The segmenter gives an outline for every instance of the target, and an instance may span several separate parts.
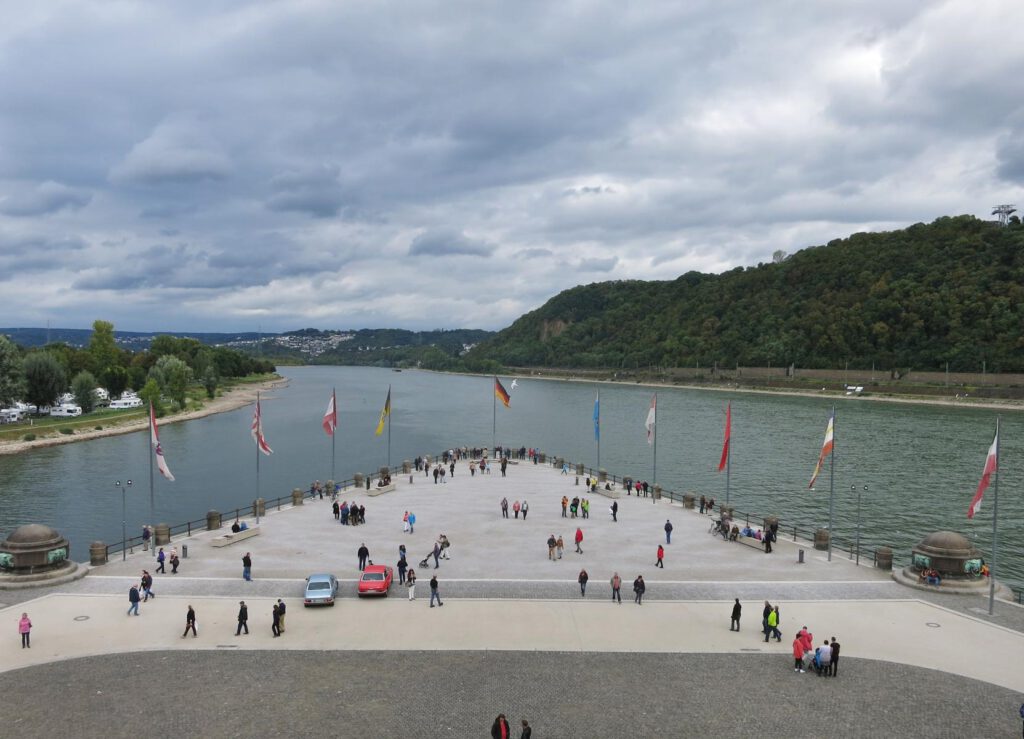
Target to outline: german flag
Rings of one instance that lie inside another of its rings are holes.
[[[495,396],[503,403],[505,407],[510,407],[510,395],[502,385],[496,376],[494,379],[495,386],[494,387]]]

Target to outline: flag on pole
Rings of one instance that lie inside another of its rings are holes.
[[[162,476],[170,481],[176,480],[169,469],[163,454],[162,448],[159,440],[155,414],[152,402],[150,400],[150,422],[151,444],[155,454],[157,467]]]
[[[263,434],[261,415],[261,405],[258,397],[251,427],[251,434],[258,447],[259,451],[268,456],[272,454],[272,450],[267,443]]]
[[[829,418],[822,448],[816,465],[813,472],[808,488],[813,488],[815,482],[820,472],[826,457],[832,453],[833,449],[834,423],[834,410]]]
[[[510,395],[502,385],[496,376],[494,379],[495,385],[495,396],[503,403],[506,408],[510,407]]]
[[[967,516],[969,519],[973,519],[974,515],[979,512],[981,505],[984,493],[990,483],[991,476],[998,468],[998,427],[996,433],[987,455],[982,476],[968,511]]]
[[[657,395],[655,394],[652,398],[651,405],[646,420],[645,425],[647,432],[647,438],[648,444],[653,444],[656,421],[656,405]]]
[[[335,391],[332,390],[332,394],[322,421],[322,426],[325,432],[329,436],[333,436],[338,424],[337,415],[336,400]]]
[[[725,469],[729,458],[730,450],[731,428],[731,402],[727,404],[727,409],[723,447],[720,462],[718,468],[719,473]]]
[[[598,390],[595,400],[593,415],[595,441],[600,441],[600,415],[599,394]]]
[[[380,414],[379,420],[374,434],[378,436],[382,434],[385,427],[385,422],[391,411],[390,396],[391,390],[390,385],[384,406]]]

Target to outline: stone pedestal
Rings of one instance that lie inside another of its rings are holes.
[[[603,468],[598,470],[598,480],[603,486],[607,481],[607,471]]]
[[[407,459],[402,461],[402,474],[410,474],[412,470],[412,462]]]
[[[365,477],[364,473],[358,472],[354,474],[354,487],[358,489],[364,486]]]
[[[219,530],[222,526],[222,518],[220,512],[215,510],[211,510],[206,514],[207,526],[207,531]]]
[[[263,498],[258,498],[253,501],[253,511],[254,515],[259,516],[266,516],[265,501]]]
[[[90,544],[90,564],[93,566],[105,565],[108,561],[107,550],[107,545],[101,541],[95,541]]]
[[[17,575],[31,575],[65,568],[70,548],[68,540],[55,530],[42,524],[27,524],[15,529],[6,540],[0,542],[0,570]]]
[[[325,485],[324,489],[324,493],[329,496],[334,493],[336,484],[335,480],[328,480]]]
[[[378,469],[378,478],[390,477],[390,468],[386,466],[383,466]]]
[[[764,531],[768,531],[774,527],[777,528],[778,526],[779,520],[777,516],[766,516],[763,520]]]
[[[695,507],[695,501],[696,499],[694,493],[685,493],[683,496],[683,502],[684,508],[693,510]]]
[[[579,475],[584,475],[585,468],[583,463],[577,463],[576,466],[576,475],[581,476]]]
[[[662,496],[662,487],[658,484],[653,485],[653,496],[654,500],[660,500]]]
[[[299,506],[303,505],[303,493],[302,489],[294,488],[291,495],[292,499],[292,506]]]
[[[539,463],[544,464],[546,463],[547,457],[546,453],[542,451],[539,455]]]
[[[885,570],[891,570],[893,562],[893,553],[891,547],[879,547],[875,552],[875,567]]]
[[[159,523],[154,528],[154,537],[155,545],[158,546],[168,545],[171,541],[170,526],[165,523]]]
[[[830,539],[830,533],[828,529],[822,528],[816,529],[814,540],[814,549],[821,551],[828,550]]]

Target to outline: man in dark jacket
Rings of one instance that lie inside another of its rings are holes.
[[[736,631],[740,631],[740,620],[742,607],[738,598],[736,598],[735,603],[732,610],[730,630]]]
[[[131,615],[134,611],[134,615],[139,616],[139,607],[140,597],[138,587],[134,585],[132,585],[129,592],[129,596],[130,606],[126,615]]]
[[[666,520],[666,523],[664,527],[665,532],[666,536],[666,544],[671,545],[671,534],[673,530],[673,526],[670,521],[671,520]]]
[[[186,616],[186,628],[181,638],[185,638],[190,629],[192,632],[194,637],[197,637],[197,633],[195,627],[196,615],[193,607],[189,604]]]
[[[272,610],[272,633],[275,638],[280,636],[280,610],[278,604],[274,603]]]
[[[240,607],[237,618],[238,625],[236,631],[236,637],[240,634],[243,629],[244,629],[247,636],[249,632],[247,625],[248,614],[247,607],[244,601],[240,601]]]
[[[635,593],[635,603],[642,606],[642,599],[645,592],[645,584],[642,575],[638,575],[633,584],[633,588]]]
[[[280,633],[285,633],[285,621],[286,605],[282,599],[278,599],[277,603],[279,612],[279,629]]]
[[[364,571],[365,569],[369,553],[368,549],[363,542],[357,551],[358,561],[358,567],[359,571]]]
[[[433,608],[435,599],[437,600],[438,606],[443,606],[439,593],[437,576],[433,575],[430,581],[430,589],[431,593],[430,602],[430,607]]]
[[[243,578],[247,581],[251,581],[251,570],[252,562],[251,557],[249,552],[246,552],[242,559],[243,567]]]
[[[617,501],[613,501],[611,508],[611,513],[613,518],[613,522],[617,522],[617,517],[618,505]]]

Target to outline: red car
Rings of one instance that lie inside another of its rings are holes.
[[[360,597],[366,595],[378,595],[387,596],[393,579],[393,568],[389,566],[371,564],[367,566],[362,573],[358,583],[358,594]]]

